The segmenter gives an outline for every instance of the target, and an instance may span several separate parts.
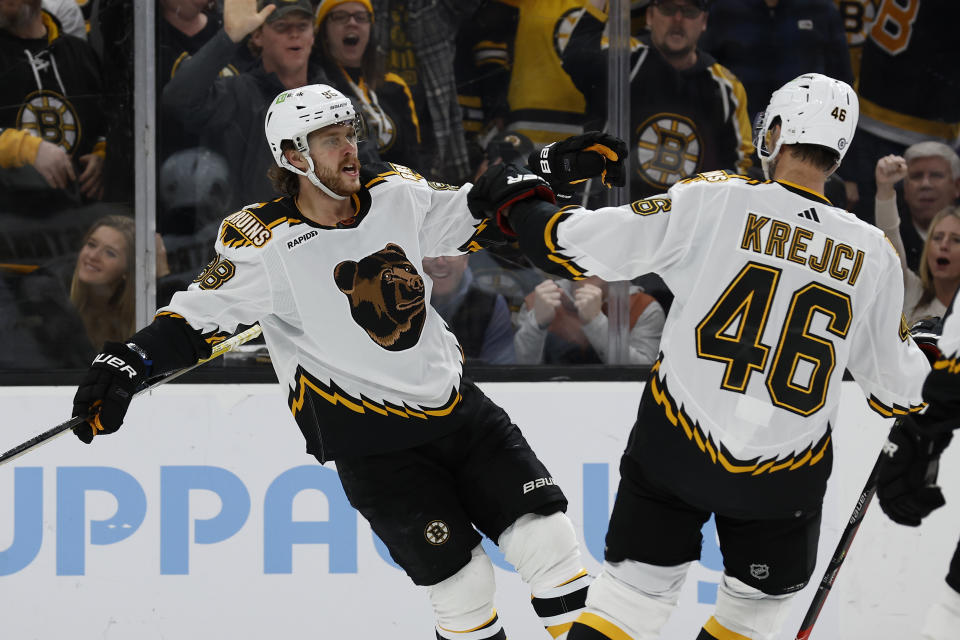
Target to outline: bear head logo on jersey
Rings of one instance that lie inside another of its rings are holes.
[[[401,351],[414,346],[418,341],[425,321],[426,311],[424,281],[399,245],[389,243],[381,250],[358,261],[348,260],[339,263],[334,269],[334,278],[338,287],[348,298],[353,319],[380,346],[391,351]]]

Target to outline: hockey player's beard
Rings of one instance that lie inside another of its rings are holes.
[[[361,164],[359,160],[355,158],[350,162],[348,162],[338,167],[336,171],[332,171],[322,167],[315,167],[315,173],[320,182],[337,195],[347,197],[359,191],[359,183],[355,185],[347,183],[342,174],[341,170],[344,166],[352,164],[359,171]]]
[[[40,10],[41,0],[25,0],[14,14],[9,14],[0,12],[0,29],[15,32],[22,28],[35,19]]]

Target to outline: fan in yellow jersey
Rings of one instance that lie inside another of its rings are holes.
[[[699,640],[737,638],[771,640],[777,636],[793,595],[807,584],[814,569],[823,498],[832,463],[831,432],[836,425],[843,370],[849,369],[868,397],[870,406],[887,417],[921,409],[921,384],[930,366],[902,323],[903,278],[897,257],[879,230],[832,206],[822,194],[826,178],[838,167],[857,126],[858,98],[847,84],[818,74],[806,74],[775,91],[756,133],[767,182],[716,171],[678,182],[667,194],[593,212],[532,199],[487,210],[518,236],[521,248],[541,269],[573,280],[592,274],[613,282],[656,271],[675,295],[656,361],[621,463],[621,480],[607,535],[604,569],[588,590],[587,609],[570,630],[569,640],[657,638],[677,600],[688,566],[700,556],[702,524],[714,513],[725,568],[714,614],[699,633]],[[511,167],[493,168],[477,181],[471,199],[501,184],[533,179]]]
[[[357,157],[356,117],[350,99],[327,85],[311,85],[278,94],[267,112],[264,129],[277,166],[272,168],[273,183],[288,196],[246,207],[224,219],[216,245],[217,257],[187,291],[178,292],[152,323],[124,343],[107,343],[76,392],[74,414],[90,418],[76,433],[84,442],[119,428],[133,391],[145,377],[189,365],[210,354],[209,341],[220,331],[233,332],[238,326],[259,322],[292,414],[312,455],[322,462],[334,459],[346,494],[416,584],[427,586],[435,614],[437,639],[499,640],[506,637],[493,605],[495,583],[492,563],[481,547],[480,531],[494,540],[531,588],[533,606],[553,638],[563,638],[584,603],[589,577],[583,569],[573,526],[565,515],[566,498],[508,416],[463,375],[458,340],[429,303],[433,282],[423,275],[423,256],[459,255],[480,247],[491,228],[468,213],[469,184],[459,188],[429,181],[405,166],[386,164],[361,167]],[[522,184],[515,197],[533,195]]]

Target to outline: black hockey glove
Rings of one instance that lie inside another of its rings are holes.
[[[507,208],[521,200],[533,197],[555,204],[556,198],[546,181],[538,175],[522,170],[511,164],[496,164],[488,169],[476,182],[469,191],[467,201],[470,212],[477,219],[493,219],[504,234],[510,238],[517,237],[502,215]]]
[[[530,167],[549,182],[552,188],[557,191],[569,190],[569,186],[597,176],[607,188],[624,186],[626,179],[625,161],[627,157],[627,144],[618,138],[601,132],[589,132],[547,145],[540,150],[531,152],[527,161]]]
[[[98,433],[113,433],[119,429],[134,393],[147,374],[147,364],[139,354],[123,343],[106,342],[101,353],[97,355],[79,386],[74,399],[74,416],[86,417],[86,423],[74,428],[74,432],[82,442],[89,444]]]
[[[910,334],[917,345],[924,353],[927,357],[931,365],[941,358],[942,354],[938,346],[938,342],[942,331],[943,323],[941,318],[935,316],[919,320],[910,327]]]
[[[908,415],[898,419],[891,430],[884,445],[877,485],[877,496],[882,509],[893,521],[906,526],[919,526],[923,518],[946,503],[940,488],[936,484],[940,454],[949,443],[952,436],[950,432],[939,432],[921,427],[913,416]]]

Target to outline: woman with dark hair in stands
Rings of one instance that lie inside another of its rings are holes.
[[[317,45],[314,49],[315,60],[323,66],[330,84],[348,96],[363,115],[368,128],[367,139],[375,145],[382,160],[412,167],[424,166],[421,160],[421,134],[419,121],[412,94],[406,82],[397,73],[384,73],[384,62],[371,38],[373,11],[370,0],[323,0],[316,9]]]

